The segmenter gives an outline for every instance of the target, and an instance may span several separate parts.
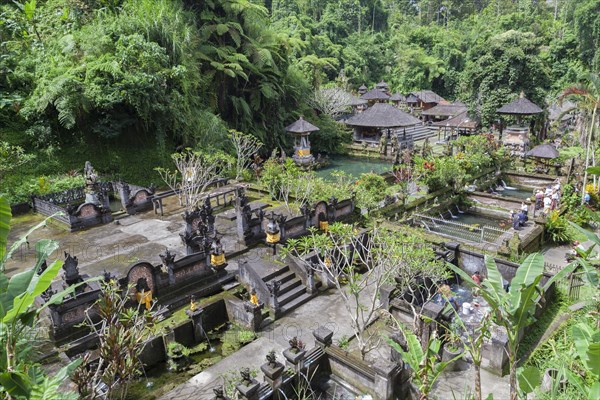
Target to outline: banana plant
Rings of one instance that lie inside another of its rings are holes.
[[[76,360],[68,365],[52,378],[46,377],[39,366],[32,360],[29,342],[40,312],[47,306],[61,302],[66,296],[75,290],[75,286],[54,295],[46,303],[39,307],[34,305],[35,298],[47,290],[58,273],[62,265],[62,261],[54,261],[46,270],[38,274],[42,264],[58,246],[57,242],[49,240],[40,240],[36,245],[36,263],[32,269],[16,274],[9,278],[5,273],[5,265],[12,255],[26,240],[26,236],[44,224],[47,220],[30,230],[24,237],[17,241],[7,250],[11,218],[10,206],[7,200],[0,196],[0,392],[0,397],[15,399],[68,398],[58,393],[48,397],[48,393],[56,389],[72,369],[82,361]]]
[[[452,359],[444,362],[439,361],[439,353],[442,342],[439,338],[431,336],[423,348],[419,339],[413,332],[405,328],[399,323],[395,321],[399,329],[405,337],[407,345],[407,351],[403,350],[400,345],[389,337],[387,340],[391,347],[401,354],[402,360],[409,365],[413,372],[411,380],[417,385],[419,392],[419,400],[427,400],[436,381],[447,366],[463,356],[462,352]]]
[[[534,313],[548,288],[556,281],[562,279],[574,270],[575,265],[570,264],[545,282],[544,286],[540,285],[544,270],[544,258],[540,253],[529,255],[518,268],[507,292],[504,288],[503,279],[493,258],[486,256],[485,263],[487,270],[487,277],[480,285],[481,289],[479,293],[490,305],[492,322],[506,329],[508,340],[508,350],[510,377],[510,400],[517,400],[519,395],[519,387],[517,383],[517,355],[520,339],[520,333],[535,321]],[[453,271],[461,277],[463,281],[475,286],[476,284],[469,275],[454,265],[450,265]]]

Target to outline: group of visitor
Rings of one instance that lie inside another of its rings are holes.
[[[536,210],[543,209],[543,215],[546,216],[552,211],[558,208],[560,203],[561,195],[561,184],[557,179],[553,185],[547,186],[545,190],[540,189],[537,191],[535,196],[536,202],[535,204]]]

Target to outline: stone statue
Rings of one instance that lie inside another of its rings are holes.
[[[175,254],[170,252],[168,248],[166,248],[164,253],[159,254],[160,259],[161,257],[162,265],[162,271],[167,272],[171,273],[174,264]]]
[[[240,370],[240,374],[242,379],[241,383],[246,386],[250,386],[253,382],[251,377],[250,370],[249,368],[243,368]]]
[[[274,350],[272,350],[267,353],[266,358],[267,361],[270,367],[276,367],[277,363],[277,356]]]
[[[379,148],[380,154],[385,155],[386,155],[387,151],[387,136],[388,135],[384,134],[381,136]]]
[[[269,291],[272,296],[277,297],[280,289],[281,283],[280,281],[276,280],[275,280],[270,283],[267,283],[266,285]]]
[[[92,186],[96,184],[98,176],[95,170],[89,161],[86,161],[85,164],[84,171],[84,175],[86,186]]]
[[[101,203],[99,196],[98,189],[98,176],[95,170],[89,161],[86,161],[84,169],[84,177],[86,186],[85,189],[85,202],[100,205]]]
[[[73,257],[65,251],[64,253],[65,257],[65,261],[63,265],[64,274],[63,278],[69,287],[70,286],[79,282],[82,280],[78,269],[78,261],[77,257]]]

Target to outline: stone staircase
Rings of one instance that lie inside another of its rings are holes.
[[[293,271],[287,265],[264,277],[263,280],[267,285],[275,281],[279,281],[280,285],[277,300],[280,308],[276,311],[276,318],[291,311],[315,297],[317,293],[308,293],[306,287]],[[317,282],[317,287],[320,287],[320,282]]]
[[[431,127],[427,125],[420,125],[409,131],[407,129],[407,134],[408,132],[412,133],[414,142],[435,136],[437,132],[437,130],[435,127]]]

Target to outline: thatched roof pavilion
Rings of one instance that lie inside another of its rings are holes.
[[[526,98],[525,97],[523,92],[521,92],[520,97],[513,101],[509,103],[502,106],[501,108],[497,109],[497,113],[501,114],[521,116],[538,114],[543,111],[540,107]]]
[[[444,132],[444,142],[451,138],[457,137],[461,134],[465,134],[469,135],[474,133],[479,128],[479,121],[475,118],[470,117],[465,107],[464,111],[455,116],[445,120],[434,122],[431,125],[438,128],[438,141],[441,141],[441,133]]]
[[[293,158],[296,163],[301,164],[310,164],[314,162],[314,158],[311,154],[310,143],[309,136],[311,132],[319,131],[319,128],[304,119],[301,115],[298,120],[286,127],[285,130],[294,137],[294,153]]]
[[[320,129],[309,122],[303,119],[303,116],[299,116],[301,117],[296,121],[285,128],[286,131],[292,133],[308,133],[316,131]]]
[[[554,159],[559,157],[559,153],[557,149],[553,146],[549,144],[542,144],[533,148],[525,154],[529,157],[532,157],[548,159]]]
[[[365,111],[346,120],[346,124],[351,126],[370,127],[384,128],[401,127],[413,126],[422,123],[419,119],[389,104],[381,103],[377,103]]]
[[[403,95],[399,93],[396,93],[392,95],[389,100],[395,102],[399,102],[407,100],[405,99],[407,98]]]
[[[382,136],[384,136],[397,144],[399,149],[406,147],[412,146],[412,136],[416,128],[422,128],[422,124],[419,119],[387,103],[376,103],[371,107],[359,114],[350,117],[345,123],[354,128],[353,138],[355,142],[365,142],[373,144],[381,143]]]

